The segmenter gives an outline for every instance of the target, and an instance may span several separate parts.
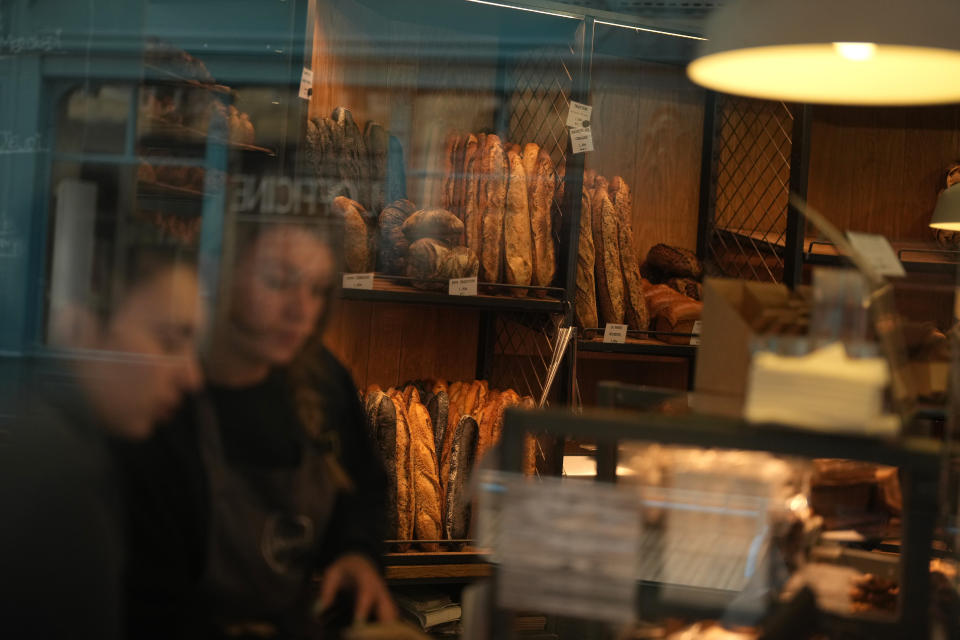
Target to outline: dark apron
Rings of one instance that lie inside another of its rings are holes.
[[[210,507],[208,527],[206,568],[199,588],[209,618],[225,635],[278,637],[293,637],[303,635],[314,591],[310,583],[317,565],[317,555],[336,497],[335,487],[330,480],[323,454],[304,437],[300,467],[277,470],[232,465],[226,460],[213,407],[207,403],[200,411],[199,444],[208,479]]]

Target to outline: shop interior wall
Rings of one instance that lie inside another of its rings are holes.
[[[391,21],[355,3],[317,2],[312,56],[314,88],[309,107],[310,117],[327,116],[337,105],[349,108],[360,128],[369,120],[376,120],[396,136],[404,150],[408,197],[421,207],[438,206],[445,137],[450,130],[477,131],[492,126],[495,102],[493,92],[496,71],[493,59],[449,60],[433,56],[438,44],[458,41],[458,33],[438,27]],[[342,300],[325,337],[326,344],[347,365],[360,389],[373,382],[387,388],[415,378],[471,379],[475,376],[480,317],[476,312],[408,305],[398,305]]]
[[[610,180],[619,174],[628,184],[632,193],[634,241],[639,256],[645,257],[649,248],[660,242],[695,250],[697,241],[698,206],[705,92],[688,81],[682,67],[605,56],[594,58],[591,81],[591,98],[594,109],[591,122],[595,151],[587,155],[586,165]]]

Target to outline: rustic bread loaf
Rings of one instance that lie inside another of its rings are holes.
[[[431,238],[441,241],[450,246],[456,245],[463,231],[463,222],[450,212],[444,209],[423,209],[413,213],[404,222],[401,228],[402,232],[411,243],[423,238]]]
[[[395,391],[391,397],[396,416],[395,442],[396,446],[395,458],[396,462],[397,502],[397,540],[413,540],[415,531],[416,485],[412,436],[406,410],[401,393]]]
[[[590,199],[585,191],[581,199],[581,209],[579,225],[579,235],[576,278],[576,288],[574,302],[574,308],[578,324],[583,328],[593,328],[599,326],[596,297],[595,260],[595,251],[593,239],[592,220]]]
[[[474,151],[465,164],[465,176],[466,184],[463,222],[464,228],[463,244],[469,248],[479,257],[481,250],[481,234],[482,222],[481,195],[480,191],[482,178],[481,174],[486,135],[480,134],[477,139]]]
[[[702,288],[701,283],[691,278],[670,278],[666,284],[680,293],[689,297],[695,300],[701,300],[702,296]]]
[[[461,539],[466,538],[470,529],[471,511],[471,503],[469,497],[469,480],[476,456],[478,437],[478,427],[476,421],[470,416],[464,416],[457,424],[452,444],[445,485],[444,533],[448,539]]]
[[[415,279],[413,284],[419,288],[441,290],[447,285],[443,283],[425,282],[437,278],[438,268],[441,262],[450,251],[446,244],[431,238],[423,238],[411,244],[408,254],[406,275]]]
[[[389,535],[398,539],[409,539],[399,530],[398,511],[398,472],[397,415],[394,403],[389,394],[381,393],[378,396],[379,401],[373,414],[376,436],[374,440],[380,458],[384,466],[387,478],[387,518]],[[405,468],[401,465],[400,469]]]
[[[553,239],[551,209],[554,190],[554,171],[552,162],[548,154],[535,143],[528,143],[524,150],[523,160],[528,186],[528,204],[533,242],[533,285],[547,287],[552,284],[556,269],[554,243]]]
[[[644,288],[635,249],[631,219],[632,215],[632,204],[628,185],[620,176],[616,176],[611,182],[609,190],[618,221],[618,247],[620,255],[624,287],[624,319],[630,330],[645,330],[649,328],[650,318],[644,295]]]
[[[532,476],[536,475],[537,471],[536,465],[538,444],[535,436],[531,434],[525,435],[523,462],[523,472],[525,475]],[[536,401],[530,396],[524,396],[521,400],[519,406],[526,410],[531,410],[536,408]]]
[[[624,319],[624,290],[618,239],[618,226],[616,213],[605,186],[599,186],[595,189],[591,204],[593,217],[593,236],[596,254],[595,267],[597,286],[597,298],[601,322],[622,324]],[[597,183],[605,182],[602,177],[597,177]]]
[[[389,136],[380,123],[369,121],[365,125],[363,134],[369,169],[369,210],[375,215],[382,211],[386,204],[386,181]]]
[[[464,246],[458,246],[449,251],[446,255],[441,258],[437,268],[437,277],[446,280],[457,278],[476,277],[479,272],[479,260],[472,250]]]
[[[519,285],[530,285],[533,275],[533,244],[530,217],[528,207],[528,192],[522,157],[512,148],[507,154],[509,173],[506,208],[504,218],[505,279],[508,284]],[[511,293],[518,296],[526,295],[526,290],[515,290]]]
[[[376,419],[380,403],[382,401],[384,394],[381,388],[377,385],[373,384],[368,387],[365,394],[362,394],[364,409],[364,413],[369,435],[371,436],[371,441],[375,442],[377,437],[377,426]]]
[[[647,263],[668,277],[692,278],[699,280],[702,276],[702,266],[694,252],[686,249],[670,246],[662,243],[653,246],[647,254]]]
[[[359,203],[343,196],[339,196],[334,199],[332,206],[333,212],[344,220],[344,254],[345,270],[350,273],[360,273],[368,271],[370,264],[375,253],[371,254],[369,227],[366,221],[366,212]]]
[[[405,273],[407,256],[410,244],[402,230],[402,226],[406,219],[415,212],[416,206],[408,200],[398,200],[384,208],[379,217],[379,238],[378,266],[381,271],[393,275],[401,275]]]
[[[409,412],[409,406],[414,402],[420,403],[420,396],[418,388],[415,384],[407,384],[403,391],[403,399],[408,408],[408,414]]]
[[[434,390],[426,405],[434,430],[434,438],[435,448],[438,458],[438,471],[443,449],[444,439],[449,417],[449,397],[446,390],[435,385]]]
[[[438,475],[438,468],[434,440],[434,432],[427,409],[418,401],[411,400],[408,410],[408,417],[411,433],[411,445],[414,462],[415,484],[415,537],[420,540],[439,540],[442,536],[441,491]],[[435,543],[420,544],[425,551],[437,551],[439,546]]]
[[[503,271],[502,267],[503,253],[504,223],[508,183],[508,164],[501,142],[496,135],[491,134],[486,137],[481,167],[481,206],[480,210],[482,218],[481,229],[481,250],[479,255],[481,262],[481,277],[483,281],[496,283],[501,281]]]
[[[448,134],[445,144],[444,167],[444,174],[442,182],[440,203],[442,208],[448,210],[452,210],[454,206],[454,197],[456,174],[456,153],[460,146],[462,138],[457,132],[452,132]]]
[[[464,224],[464,229],[456,240],[457,244],[466,244],[465,227],[468,220],[468,215],[476,206],[476,200],[474,195],[474,204],[471,206],[471,190],[476,188],[473,177],[476,171],[477,161],[482,151],[479,146],[479,138],[473,134],[468,134],[465,145],[462,171],[458,183],[459,205],[456,214]]]
[[[504,401],[500,392],[492,390],[488,395],[481,418],[478,444],[477,459],[479,460],[494,446],[498,432],[498,424],[502,423],[503,413],[505,408]]]
[[[696,321],[702,316],[702,303],[691,299],[679,293],[677,298],[660,310],[656,319],[656,331],[692,334]],[[661,340],[673,344],[689,344],[690,337],[682,336],[658,336]]]

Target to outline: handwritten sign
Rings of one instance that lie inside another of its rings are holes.
[[[313,71],[307,68],[303,68],[301,76],[299,91],[299,97],[303,99],[309,99],[312,93],[313,79]]]
[[[23,136],[11,130],[2,130],[0,133],[0,155],[11,154],[23,154],[45,152],[49,152],[50,148],[49,144],[44,142],[43,136],[40,132],[29,136]]]
[[[474,277],[451,279],[449,281],[449,295],[468,296],[477,296],[477,289],[478,279],[475,275]]]
[[[624,324],[606,323],[604,331],[603,342],[610,344],[624,344],[626,338],[628,326]]]
[[[32,52],[48,52],[59,51],[63,49],[61,37],[62,33],[62,29],[58,29],[51,34],[33,34],[25,36],[4,35],[0,35],[0,52],[5,54],[9,53],[16,54]]]
[[[374,273],[351,273],[349,274],[343,274],[343,280],[342,285],[343,289],[357,289],[372,290],[374,282]]]
[[[585,127],[583,128],[570,128],[570,134],[571,142],[574,154],[589,152],[594,150],[591,127]]]
[[[575,101],[571,101],[569,107],[566,125],[569,128],[589,128],[592,112],[592,107]]]

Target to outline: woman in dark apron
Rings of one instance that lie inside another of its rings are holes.
[[[380,574],[379,561],[385,530],[386,477],[363,428],[363,412],[350,375],[317,339],[336,287],[337,257],[327,229],[290,221],[238,227],[236,266],[204,359],[208,387],[146,446],[126,448],[119,454],[128,480],[128,498],[133,514],[130,524],[134,560],[128,582],[128,629],[130,637],[320,637],[322,630],[313,613],[329,609],[339,591],[353,595],[353,618],[392,621],[397,613]]]

